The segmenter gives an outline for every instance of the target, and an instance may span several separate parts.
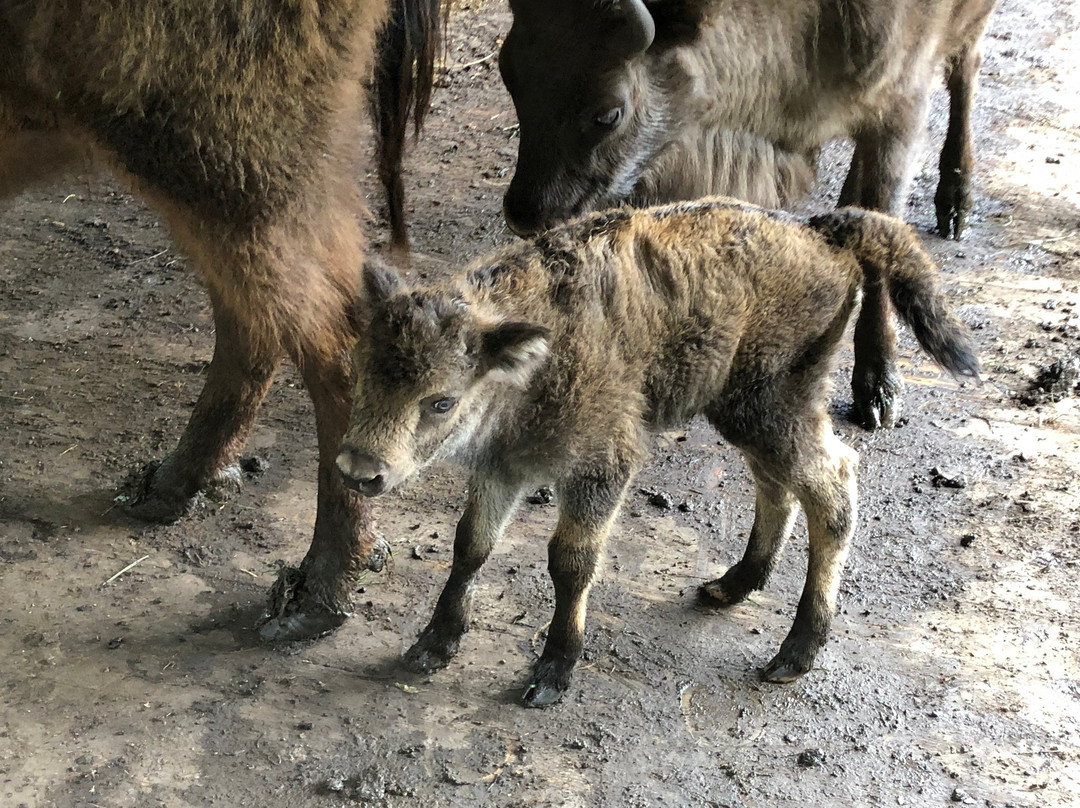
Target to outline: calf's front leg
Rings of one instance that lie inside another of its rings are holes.
[[[522,696],[524,704],[531,707],[543,707],[557,702],[569,686],[574,667],[582,652],[588,593],[596,572],[601,552],[624,495],[628,479],[573,478],[559,486],[560,515],[554,534],[549,543],[549,570],[555,591],[555,610],[541,657],[534,665],[528,686]]]
[[[404,656],[404,664],[412,671],[422,673],[444,668],[456,653],[462,636],[468,629],[474,585],[478,573],[513,514],[523,495],[523,486],[504,477],[476,476],[471,480],[468,503],[456,530],[453,561],[450,576],[439,598],[430,621],[417,640]]]

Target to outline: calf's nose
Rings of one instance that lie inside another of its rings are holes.
[[[377,496],[387,489],[387,475],[389,468],[386,463],[351,446],[343,445],[336,460],[336,465],[345,485],[365,496]]]

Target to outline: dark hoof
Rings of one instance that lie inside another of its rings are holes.
[[[857,424],[870,431],[882,428],[891,428],[896,424],[901,412],[903,385],[901,378],[894,372],[885,372],[880,379],[867,384],[859,384],[853,392],[854,401],[853,419]]]
[[[699,589],[699,600],[707,605],[722,607],[729,607],[744,601],[753,590],[759,589],[764,585],[766,576],[758,572],[752,575],[745,575],[740,562],[732,567],[720,578],[703,584]]]
[[[414,673],[422,674],[434,672],[446,668],[459,649],[459,638],[451,641],[440,641],[425,630],[415,644],[407,650],[403,656],[402,662],[406,669]]]
[[[569,687],[573,669],[574,662],[541,660],[535,665],[530,683],[522,695],[522,701],[525,706],[536,708],[546,707],[557,703]]]
[[[194,494],[188,495],[188,485],[175,470],[175,464],[168,459],[164,462],[152,461],[128,478],[123,487],[123,494],[127,499],[125,510],[132,516],[143,521],[168,524],[193,515],[204,515],[213,511],[217,503],[227,500],[240,490],[243,476],[240,467],[234,464],[219,471]]]
[[[960,239],[966,227],[968,215],[972,208],[972,197],[967,183],[957,178],[951,182],[943,176],[935,196],[935,204],[939,235],[945,238],[951,237],[956,240]]]
[[[760,671],[760,678],[766,682],[780,684],[793,682],[811,669],[813,662],[812,656],[809,661],[784,658],[783,654],[778,654],[771,662]]]
[[[271,588],[258,633],[263,642],[282,642],[313,639],[326,635],[341,626],[350,615],[346,610],[332,609],[305,596],[302,573],[294,567],[283,567],[277,580]]]

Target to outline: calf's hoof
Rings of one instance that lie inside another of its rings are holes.
[[[238,464],[232,464],[218,471],[193,494],[186,493],[190,490],[190,482],[183,478],[175,462],[170,457],[164,461],[151,461],[124,483],[124,493],[128,498],[125,510],[137,519],[149,522],[171,524],[185,517],[212,511],[215,503],[227,500],[241,489],[243,475]]]
[[[558,702],[569,687],[573,669],[575,663],[562,660],[549,660],[541,659],[536,663],[528,686],[522,695],[522,701],[525,706],[535,708],[547,707]]]
[[[800,636],[789,635],[782,644],[778,653],[760,672],[760,678],[764,681],[772,683],[789,683],[799,678],[812,669],[818,650],[824,645],[825,637],[814,632]]]
[[[442,639],[435,633],[426,628],[419,638],[405,653],[402,658],[403,665],[411,672],[421,674],[430,673],[446,668],[459,649],[459,636],[451,639]]]
[[[295,567],[283,567],[269,593],[267,603],[258,632],[263,642],[281,642],[313,639],[326,635],[341,626],[350,615],[347,610],[328,606],[312,597],[304,590],[304,574]]]
[[[745,600],[751,592],[764,586],[764,576],[760,574],[746,575],[740,562],[732,567],[720,578],[703,584],[698,591],[700,600],[707,605],[726,607],[735,605]]]

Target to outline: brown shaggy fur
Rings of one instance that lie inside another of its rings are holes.
[[[614,0],[600,4],[570,0],[510,0],[515,20],[500,53],[500,69],[519,115],[520,139],[517,166],[504,202],[507,223],[524,236],[584,212],[623,203],[646,205],[723,194],[772,207],[800,198],[810,186],[818,149],[833,137],[850,136],[856,149],[839,202],[902,216],[934,76],[944,65],[950,97],[950,121],[940,158],[940,179],[935,200],[940,231],[960,237],[972,204],[970,113],[980,61],[979,40],[996,0],[758,0]],[[896,367],[888,300],[868,293],[860,318],[853,389],[856,420],[868,428],[893,425],[899,416],[902,385]]]
[[[977,364],[962,328],[948,313],[936,285],[936,269],[909,228],[888,216],[848,208],[804,223],[788,215],[728,200],[594,214],[481,260],[447,283],[411,289],[389,271],[370,265],[365,274],[371,328],[354,349],[357,396],[337,466],[349,485],[370,496],[394,487],[436,458],[457,457],[472,469],[468,506],[458,526],[452,572],[427,628],[405,658],[414,669],[429,670],[447,665],[468,625],[470,592],[478,571],[524,493],[539,484],[555,482],[560,511],[548,558],[557,601],[548,639],[524,698],[531,705],[551,703],[565,690],[582,645],[586,598],[604,542],[628,486],[646,458],[649,430],[664,429],[702,413],[744,455],[757,483],[757,514],[744,559],[703,589],[709,600],[735,604],[764,583],[801,505],[809,522],[810,566],[794,626],[764,674],[771,681],[787,681],[809,670],[826,637],[854,518],[856,454],[835,438],[826,408],[827,373],[861,291],[880,284],[928,353],[957,375],[977,375]]]
[[[176,451],[148,473],[136,512],[149,519],[173,520],[184,514],[202,489],[234,486],[239,479],[234,462],[276,368],[286,355],[299,365],[315,407],[320,455],[318,509],[313,543],[287,600],[277,603],[266,636],[295,636],[316,633],[339,622],[349,607],[353,580],[363,567],[382,564],[367,502],[343,488],[333,463],[348,417],[352,381],[346,353],[356,334],[348,313],[362,261],[361,202],[352,180],[366,105],[362,87],[368,79],[375,32],[386,10],[383,0],[4,0],[0,2],[0,198],[12,196],[30,183],[92,162],[112,170],[165,216],[176,244],[187,253],[207,284],[214,311],[216,345],[206,384]]]

